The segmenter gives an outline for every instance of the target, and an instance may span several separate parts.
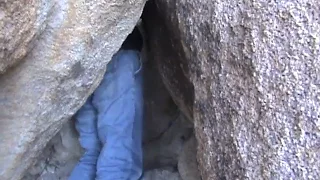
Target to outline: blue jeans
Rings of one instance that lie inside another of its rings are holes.
[[[80,135],[79,139],[81,146],[85,149],[85,153],[69,177],[70,180],[138,180],[142,174],[142,134],[143,112],[142,75],[141,67],[142,65],[139,58],[139,52],[128,50],[120,50],[112,59],[108,65],[106,73],[100,85],[80,110],[76,113],[76,128]]]

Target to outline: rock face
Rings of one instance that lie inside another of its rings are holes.
[[[99,83],[105,70],[106,65],[135,25],[140,16],[145,0],[120,1],[112,0],[95,0],[91,1],[77,0],[55,0],[51,1],[39,0],[31,0],[24,3],[16,1],[5,1],[0,3],[0,72],[7,71],[0,76],[0,145],[0,179],[20,179],[25,171],[53,136],[72,115],[76,112]],[[7,69],[15,64],[15,68]]]
[[[199,180],[201,179],[198,168],[198,164],[196,158],[197,143],[195,137],[193,136],[184,144],[183,149],[180,155],[179,156],[178,168],[180,175],[183,180]]]
[[[26,55],[34,46],[34,41],[43,31],[45,27],[45,22],[50,9],[51,3],[46,3],[42,0],[32,0],[28,1],[6,1],[0,3],[0,65],[0,75],[8,68],[14,65]],[[41,9],[41,11],[37,10]]]
[[[185,141],[189,139],[192,134],[192,125],[190,125],[184,116],[180,115],[177,119],[173,121],[170,127],[165,131],[164,131],[160,137],[156,139],[145,144],[143,151],[144,153],[144,160],[143,162],[144,166],[144,170],[147,170],[168,167],[176,167],[178,163],[179,156],[183,148]],[[160,124],[162,123],[157,123]]]
[[[192,1],[180,0],[158,0],[149,4],[144,15],[149,42],[150,53],[156,58],[161,75],[167,87],[178,105],[188,117],[194,120],[196,138],[198,143],[197,154],[201,175],[203,180],[225,179],[320,179],[320,173],[320,60],[320,26],[320,1],[301,1],[303,0],[268,2],[263,0],[251,1],[210,1],[196,0]]]
[[[179,175],[179,173],[164,169],[155,169],[157,170],[148,171],[145,173],[143,178],[141,179],[144,180],[183,180]]]
[[[74,167],[78,162],[83,153],[82,149],[79,143],[78,136],[74,126],[74,121],[72,120],[66,122],[59,132],[49,142],[46,147],[37,158],[37,162],[28,169],[26,173],[22,179],[25,180],[58,180],[56,179],[63,180],[67,180],[70,174]]]
[[[152,56],[148,57],[144,57],[148,60],[144,64],[143,68],[144,68],[143,74],[144,78],[144,113],[145,111],[144,120],[144,133],[143,137],[144,141],[144,145],[150,143],[160,138],[163,133],[169,128],[173,121],[177,118],[180,113],[179,109],[177,107],[173,102],[171,97],[163,83]]]

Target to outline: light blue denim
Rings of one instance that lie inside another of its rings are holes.
[[[141,62],[139,56],[139,52],[130,50],[120,50],[112,59],[108,66],[102,82],[85,104],[76,114],[76,127],[80,136],[79,140],[81,145],[85,150],[84,154],[77,165],[68,179],[72,180],[138,180],[142,174],[142,141],[143,107],[142,77]]]

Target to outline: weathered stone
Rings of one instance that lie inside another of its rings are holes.
[[[196,139],[198,143],[197,156],[202,180],[221,179],[320,179],[320,174],[320,65],[320,35],[320,1],[307,1],[298,0],[290,1],[266,1],[262,0],[252,1],[212,1],[196,0],[192,1],[180,0],[158,0],[150,4],[144,16],[152,55],[157,59],[159,69],[165,84],[181,109],[190,117],[194,119]]]
[[[5,1],[0,3],[1,9],[0,13],[1,23],[0,39],[1,45],[0,56],[1,72],[22,58],[23,62],[0,76],[0,129],[1,133],[0,138],[0,179],[20,179],[25,171],[38,155],[48,142],[67,120],[76,112],[99,83],[104,73],[106,65],[110,60],[112,56],[118,49],[125,38],[132,30],[140,16],[145,0],[120,1],[112,0],[95,0],[91,1],[79,0],[55,0],[51,1],[31,0],[24,3],[17,1]]]
[[[158,138],[146,144],[145,145],[143,150],[144,154],[144,169],[146,170],[166,167],[173,166],[173,167],[177,166],[180,152],[182,151],[183,145],[187,139],[189,139],[192,134],[192,125],[188,120],[187,122],[186,118],[182,115],[176,119],[166,131],[164,131],[162,135]]]
[[[59,179],[63,180],[68,178],[75,165],[77,164],[80,158],[84,151],[82,149],[79,143],[78,136],[74,126],[74,121],[68,121],[61,129],[57,135],[53,137],[46,147],[42,152],[37,158],[37,162],[28,169],[26,173],[22,179],[25,180],[32,180],[36,179],[41,180],[41,179],[46,180],[49,178],[55,179]]]
[[[155,61],[154,62],[151,56],[146,58],[149,60],[144,64],[144,73],[143,71],[144,79],[144,102],[145,106],[144,110],[145,114],[144,119],[145,119],[144,124],[144,144],[148,143],[157,139],[167,130],[172,123],[178,116],[181,112],[179,110],[172,100],[172,99],[165,86],[164,85],[157,69]]]
[[[23,59],[26,55],[31,49],[34,45],[34,41],[43,31],[45,27],[45,22],[47,18],[47,15],[53,4],[52,2],[47,2],[43,0],[32,0],[28,1],[10,1],[0,2],[0,65],[0,75],[8,68],[16,64],[19,60]]]
[[[154,169],[156,170],[147,171],[144,175],[142,179],[143,180],[182,180],[178,172],[174,172],[169,170],[163,169]]]
[[[183,148],[179,156],[178,165],[179,174],[183,180],[201,180],[200,174],[198,169],[198,165],[196,157],[197,149],[197,144],[196,139],[193,135],[183,146]]]

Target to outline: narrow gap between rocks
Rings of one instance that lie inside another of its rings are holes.
[[[147,60],[144,65],[144,97],[145,101],[144,132],[143,146],[144,152],[144,180],[158,180],[171,179],[175,180],[182,179],[179,172],[184,171],[182,163],[190,163],[189,160],[184,160],[180,155],[183,151],[185,156],[190,156],[190,152],[195,158],[195,150],[184,152],[182,147],[186,146],[186,142],[193,137],[193,129],[192,125],[184,116],[173,101],[170,95],[166,89],[163,83],[157,67],[157,63],[152,59],[153,55],[149,53],[145,45],[143,55]],[[65,124],[60,131],[48,144],[39,158],[38,162],[30,168],[23,179],[26,180],[46,180],[67,179],[67,178],[83,153],[78,141],[78,135],[74,126],[74,118]],[[195,145],[189,143],[190,148],[195,149]],[[148,43],[144,43],[146,46]]]

